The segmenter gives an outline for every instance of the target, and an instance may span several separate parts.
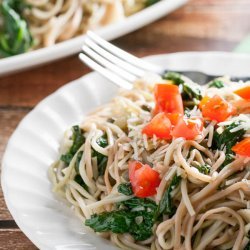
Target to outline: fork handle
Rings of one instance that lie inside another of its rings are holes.
[[[195,82],[199,84],[204,85],[209,82],[215,79],[216,78],[221,77],[221,75],[209,75],[202,72],[192,71],[175,71],[174,72],[178,72],[178,73],[183,75],[189,78]],[[245,76],[247,77],[231,77],[231,81],[235,81],[236,82],[241,81],[245,82],[246,81],[250,81],[250,76]],[[171,72],[173,72],[173,71],[166,70],[165,71],[164,73]]]
[[[236,82],[240,81],[247,82],[245,81],[250,81],[250,77],[231,77],[231,81],[235,81]]]

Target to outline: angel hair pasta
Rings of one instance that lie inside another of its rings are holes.
[[[65,198],[70,204],[81,221],[100,235],[122,249],[173,249],[178,250],[231,249],[235,250],[249,249],[250,209],[250,83],[231,82],[229,78],[218,78],[202,87],[183,76],[173,73],[167,73],[156,83],[149,83],[144,79],[137,81],[132,90],[120,90],[119,94],[111,101],[86,117],[81,124],[74,126],[65,133],[60,150],[60,158],[50,167],[50,175],[53,185],[53,191]]]

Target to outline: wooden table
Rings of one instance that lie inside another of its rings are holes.
[[[138,56],[144,56],[155,54],[168,53],[182,51],[207,51],[211,50],[232,51],[235,47],[246,35],[250,34],[250,0],[191,0],[188,4],[166,17],[150,25],[130,34],[115,40],[114,44]],[[76,55],[30,70],[0,78],[0,162],[9,137],[16,127],[19,122],[38,102],[61,86],[91,71],[88,68],[80,63]],[[0,249],[27,249],[31,250],[36,248],[20,230],[16,225],[6,207],[1,190],[0,191]]]

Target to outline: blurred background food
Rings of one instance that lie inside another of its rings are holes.
[[[160,0],[0,0],[0,7],[0,56],[4,57],[23,53],[29,50],[50,46],[58,42],[67,40],[73,37],[83,34],[89,29],[95,29],[121,20],[159,1]]]

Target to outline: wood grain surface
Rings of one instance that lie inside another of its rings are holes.
[[[183,51],[212,51],[210,50],[232,51],[241,40],[250,33],[250,22],[248,22],[250,14],[250,0],[191,0],[188,4],[162,19],[139,30],[115,40],[114,44],[140,57],[155,54],[167,53]],[[77,56],[75,55],[43,66],[0,78],[0,161],[1,161],[8,139],[20,121],[38,102],[61,86],[72,80],[76,79],[91,71],[79,61]],[[36,248],[17,227],[6,207],[1,190],[0,191],[0,249],[26,249],[31,250]]]

